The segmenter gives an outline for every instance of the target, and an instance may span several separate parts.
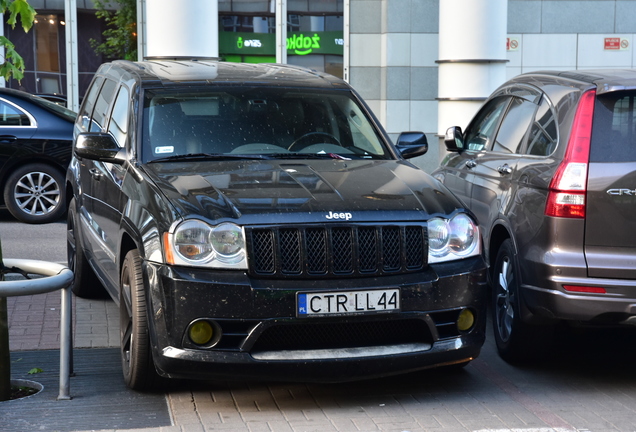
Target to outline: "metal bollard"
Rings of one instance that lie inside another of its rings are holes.
[[[70,286],[73,280],[73,272],[64,265],[43,261],[23,259],[3,259],[4,265],[9,268],[15,267],[28,274],[34,274],[46,276],[42,278],[7,281],[0,282],[0,297],[5,297],[40,294],[62,289],[61,304],[60,345],[60,379],[58,400],[70,400],[70,380],[72,353],[71,315],[72,315]]]

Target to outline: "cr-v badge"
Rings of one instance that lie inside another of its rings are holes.
[[[615,189],[611,189],[607,190],[607,193],[611,195],[625,195],[636,196],[636,189],[627,189],[617,188]]]

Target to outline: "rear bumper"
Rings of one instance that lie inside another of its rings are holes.
[[[326,280],[254,280],[239,272],[216,272],[170,267],[144,262],[144,278],[148,288],[148,303],[152,311],[149,325],[155,365],[160,375],[176,378],[257,378],[331,382],[382,376],[468,361],[477,357],[485,339],[487,292],[485,263],[480,258],[468,260],[461,264],[436,265],[433,271],[396,277]],[[402,311],[373,315],[354,315],[302,318],[296,316],[296,296],[299,291],[349,289],[382,289],[399,287],[402,301]],[[190,323],[202,319],[214,321],[223,334],[218,344],[211,347],[196,347],[188,340],[186,329]],[[469,307],[477,320],[469,331],[458,331],[456,322],[460,311]],[[358,339],[337,335],[349,331],[358,333],[371,342],[362,344],[350,343]],[[384,334],[381,342],[373,343],[375,332]],[[397,335],[404,328],[409,337]],[[324,337],[317,345],[312,340]],[[386,328],[398,329],[391,333]]]
[[[620,324],[636,314],[636,280],[616,280],[592,278],[569,278],[558,276],[553,276],[546,280],[547,287],[540,287],[529,285],[522,285],[522,294],[525,306],[533,314],[545,318],[560,320],[571,320],[615,324]],[[564,289],[564,285],[592,287],[601,287],[606,290],[606,294],[569,292]]]

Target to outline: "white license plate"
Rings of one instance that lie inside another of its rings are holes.
[[[300,317],[334,315],[345,315],[366,314],[396,312],[400,310],[400,289],[385,289],[381,290],[347,291],[325,292],[297,293],[297,316]]]

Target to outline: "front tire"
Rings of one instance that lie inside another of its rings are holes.
[[[121,354],[124,381],[129,388],[136,390],[149,390],[156,386],[158,378],[152,359],[151,349],[148,326],[148,316],[142,271],[142,261],[137,249],[129,251],[124,260],[121,271],[120,296],[120,320]]]
[[[8,177],[4,190],[4,202],[10,213],[17,219],[25,223],[40,224],[56,221],[62,217],[65,211],[65,191],[63,187],[64,181],[63,173],[50,165],[39,163],[33,163],[19,168]]]

